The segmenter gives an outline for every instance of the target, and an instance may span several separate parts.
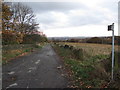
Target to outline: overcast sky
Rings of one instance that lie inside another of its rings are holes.
[[[111,36],[112,34],[112,32],[111,31],[107,31],[107,25],[112,24],[114,21],[115,25],[115,35],[118,35],[118,1],[120,0],[79,0],[79,2],[24,2],[24,4],[26,4],[31,7],[36,15],[36,19],[37,23],[39,23],[40,28],[39,30],[43,31],[47,36],[48,37],[52,37],[57,36],[55,37],[66,36]]]

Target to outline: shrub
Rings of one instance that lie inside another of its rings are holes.
[[[23,40],[23,35],[15,31],[9,30],[5,30],[3,31],[2,32],[2,43],[3,45],[14,44],[18,44],[22,42]]]
[[[73,53],[74,53],[76,59],[83,60],[83,50],[81,49],[73,49]]]
[[[23,43],[26,44],[34,44],[47,41],[47,38],[37,34],[26,34],[23,38]]]
[[[94,38],[90,38],[87,42],[88,43],[102,43],[102,39],[97,37],[92,37]]]

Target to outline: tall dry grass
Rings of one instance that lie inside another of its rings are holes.
[[[91,55],[93,56],[98,55],[102,55],[102,54],[106,55],[110,55],[110,54],[112,50],[112,45],[102,44],[98,44],[84,43],[71,43],[68,42],[64,43],[58,43],[61,44],[66,44],[72,46],[74,46],[76,48],[81,48]],[[120,47],[120,46],[116,45],[115,46],[115,51],[118,51],[118,47]]]

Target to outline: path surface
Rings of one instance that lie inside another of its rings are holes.
[[[63,64],[59,61],[59,57],[56,54],[53,49],[50,45],[47,45],[41,50],[28,55],[20,57],[14,60],[8,64],[3,66],[3,82],[2,84],[3,88],[66,88],[68,84],[68,81],[63,74],[65,74],[65,72],[63,70],[56,68]]]

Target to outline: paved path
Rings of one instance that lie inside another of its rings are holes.
[[[56,54],[53,49],[50,45],[47,45],[41,50],[28,55],[20,57],[14,60],[8,64],[3,66],[3,82],[2,84],[3,88],[66,88],[68,84],[68,81],[63,74],[65,74],[66,73],[62,70],[57,68],[58,67],[61,65],[62,65],[60,61],[58,56]]]

